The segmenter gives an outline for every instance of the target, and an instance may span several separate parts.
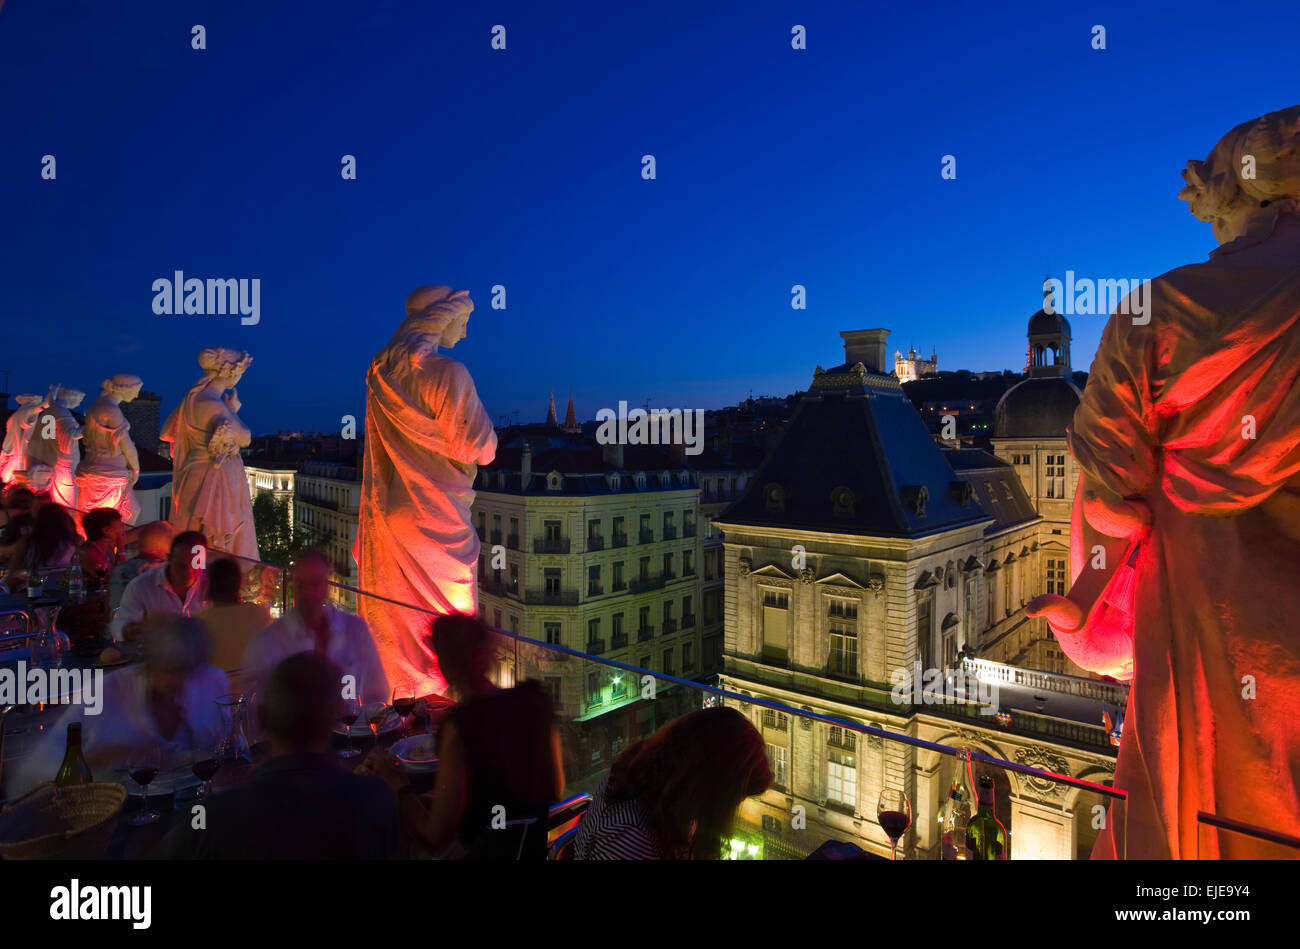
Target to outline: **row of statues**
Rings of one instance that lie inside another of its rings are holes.
[[[134,400],[142,390],[142,379],[131,374],[118,374],[103,381],[99,397],[85,412],[82,424],[73,415],[86,393],[60,385],[53,385],[45,397],[29,394],[17,395],[18,408],[8,419],[0,459],[0,483],[22,485],[71,510],[83,512],[105,507],[117,508],[126,523],[134,526],[142,511],[134,490],[140,474],[139,455],[120,405]],[[201,530],[213,548],[252,559],[259,557],[249,491],[240,449],[251,444],[251,432],[238,418],[240,406],[235,387],[252,360],[246,352],[214,347],[198,354],[204,376],[192,387],[164,425],[159,439],[169,446],[173,467],[171,522],[182,530]]]
[[[129,426],[119,405],[134,400],[143,383],[136,375],[119,374],[103,381],[101,394],[85,413],[84,424],[79,424],[72,413],[86,397],[84,392],[60,385],[52,385],[47,396],[25,394],[17,396],[19,407],[9,418],[0,457],[0,482],[23,484],[38,493],[48,493],[51,500],[70,509],[86,511],[107,506],[118,508],[128,522],[133,524],[140,510],[132,489],[139,475],[138,453],[129,436]]]

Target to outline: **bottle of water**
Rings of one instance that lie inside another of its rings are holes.
[[[82,569],[78,560],[74,557],[68,569],[67,578],[68,595],[73,602],[79,604],[84,603],[85,597],[85,583]]]

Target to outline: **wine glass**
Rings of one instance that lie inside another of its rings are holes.
[[[352,738],[352,727],[360,716],[362,711],[362,705],[358,698],[344,698],[340,714],[340,718],[346,729],[347,737],[347,749],[340,753],[341,758],[349,758],[357,756],[361,753],[353,747]]]
[[[141,810],[130,817],[127,823],[131,826],[142,826],[156,821],[161,815],[149,807],[147,787],[157,775],[161,767],[161,753],[157,745],[135,752],[129,760],[128,769],[131,779],[141,788]]]
[[[879,824],[892,841],[891,859],[897,860],[897,843],[911,825],[912,821],[911,803],[906,793],[900,790],[882,789],[878,798],[877,815]]]
[[[194,797],[199,798],[207,797],[211,792],[212,781],[220,766],[220,760],[215,749],[200,749],[193,752],[191,762],[191,772],[202,782]]]
[[[365,717],[377,745],[380,730],[387,719],[389,714],[389,706],[385,700],[365,702],[364,709]]]
[[[414,709],[416,702],[415,689],[411,683],[406,682],[393,687],[391,702],[392,707],[402,718],[402,730],[404,735],[409,729],[411,724],[409,718]]]

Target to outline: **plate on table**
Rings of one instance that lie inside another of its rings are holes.
[[[402,739],[392,746],[392,750],[400,766],[409,773],[429,773],[437,770],[439,761],[435,747],[435,735],[421,734]]]
[[[333,728],[334,734],[342,736],[350,735],[354,738],[363,737],[370,737],[372,733],[369,724],[360,719],[350,727],[340,722],[336,722]],[[389,710],[388,714],[378,731],[379,736],[389,734],[401,728],[403,720],[395,711]]]

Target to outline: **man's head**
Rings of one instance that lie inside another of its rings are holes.
[[[193,617],[171,617],[149,629],[145,639],[145,671],[153,687],[164,694],[173,695],[177,694],[193,671],[206,662],[209,654],[209,632],[205,623]]]
[[[206,563],[207,545],[206,537],[199,531],[183,531],[175,537],[171,544],[167,561],[168,578],[187,586],[196,582]]]
[[[329,583],[332,573],[332,564],[328,555],[320,548],[306,548],[294,557],[292,573],[295,609],[314,612],[327,602],[330,590]]]
[[[142,558],[157,561],[167,560],[176,533],[175,528],[167,521],[153,521],[140,528],[136,540],[138,555]]]
[[[320,753],[328,748],[333,725],[338,721],[341,709],[343,672],[331,659],[313,651],[306,651],[289,656],[273,669],[264,687],[258,713],[263,728],[271,738],[273,753],[278,755]]]
[[[214,604],[238,604],[240,600],[240,593],[243,583],[243,572],[238,561],[230,558],[221,558],[212,562],[208,568],[208,593]]]

